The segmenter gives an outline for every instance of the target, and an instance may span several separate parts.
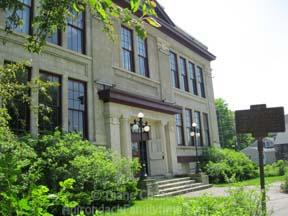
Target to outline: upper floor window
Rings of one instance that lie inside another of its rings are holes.
[[[139,69],[139,73],[144,76],[149,77],[149,69],[148,62],[147,45],[147,40],[144,40],[139,37],[138,38],[138,57]]]
[[[183,133],[184,135],[183,126],[183,119],[182,114],[176,114],[176,137],[177,145],[184,145],[184,138]]]
[[[198,88],[200,91],[200,96],[204,98],[206,97],[205,91],[205,87],[204,80],[203,71],[201,67],[197,66],[197,70],[198,82]]]
[[[22,20],[23,24],[23,25],[17,27],[10,24],[8,20],[6,22],[7,27],[11,29],[21,33],[31,34],[32,32],[31,22],[33,17],[32,13],[33,9],[33,7],[32,0],[17,0],[23,5],[23,9],[16,12],[20,19]],[[6,13],[6,17],[10,16],[12,12],[11,11],[7,11]]]
[[[208,115],[207,113],[203,113],[203,122],[204,130],[205,144],[209,146],[211,146],[211,140],[210,136],[209,123]]]
[[[186,126],[186,133],[188,144],[188,145],[193,146],[194,146],[194,140],[191,135],[192,130],[193,132],[192,127],[192,110],[188,109],[185,109]]]
[[[10,118],[9,122],[9,126],[15,133],[20,134],[29,131],[30,125],[30,112],[29,103],[25,101],[24,100],[21,93],[21,95],[17,95],[7,103],[6,107],[8,111]],[[16,79],[19,85],[25,85],[29,82],[31,73],[31,69],[26,67],[25,71],[18,71],[16,74]],[[25,94],[30,96],[30,92],[27,88],[27,92],[22,92]],[[5,62],[5,65],[10,64],[14,64],[9,62]]]
[[[132,30],[122,26],[121,33],[121,37],[122,55],[122,64],[125,70],[134,71],[134,63],[133,44],[133,35]]]
[[[47,37],[46,40],[47,42],[52,43],[57,45],[61,45],[61,32],[62,31],[58,30],[57,31],[52,34],[52,35]]]
[[[193,63],[189,62],[189,68],[188,66],[190,78],[191,88],[191,90],[190,90],[194,95],[198,95],[197,84],[196,74],[195,69],[195,65]]]
[[[179,76],[178,71],[177,56],[176,54],[170,51],[170,68],[171,72],[172,82],[173,87],[178,88],[179,88]]]
[[[42,104],[49,108],[48,112],[44,112],[44,111],[39,112],[39,128],[40,132],[45,132],[54,131],[57,127],[60,128],[62,124],[60,123],[62,122],[61,115],[61,78],[60,76],[41,71],[40,76],[41,80],[57,84],[54,86],[52,86],[47,89],[47,95],[43,94],[40,90],[39,95],[39,104]]]
[[[67,41],[68,45],[68,49],[81,53],[85,53],[85,38],[84,40],[85,34],[85,24],[84,20],[85,16],[83,12],[79,12],[81,13],[75,14],[75,18],[69,18],[68,20],[67,33],[68,39]]]
[[[82,82],[73,80],[69,80],[68,85],[68,102],[69,100],[68,107],[68,131],[71,132],[76,132],[80,134],[85,138],[87,138],[87,121],[86,114],[87,110],[86,101],[87,96],[86,95],[86,84]]]
[[[196,131],[196,133],[200,133],[200,136],[196,136],[196,145],[199,146],[203,146],[203,140],[202,127],[201,116],[200,112],[196,111],[195,110],[194,115],[195,123],[197,124]]]
[[[186,91],[189,91],[188,80],[187,74],[186,61],[184,58],[180,57],[180,65],[181,81],[181,88]]]

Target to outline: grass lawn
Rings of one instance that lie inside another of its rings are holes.
[[[177,197],[172,197],[168,198],[159,198],[149,199],[141,201],[136,201],[132,207],[120,210],[115,213],[105,213],[105,216],[148,216],[146,215],[153,216],[173,216],[180,215],[181,209],[181,204],[184,200],[189,198]]]
[[[213,186],[219,187],[223,187],[240,186],[256,186],[260,185],[260,179],[258,178],[254,178],[256,179],[252,179],[236,183],[230,183],[214,184]],[[284,181],[284,176],[275,176],[273,177],[265,177],[265,181],[266,185],[269,184],[276,182],[279,182]]]

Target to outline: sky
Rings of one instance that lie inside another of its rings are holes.
[[[216,98],[221,97],[227,102],[232,110],[249,109],[251,104],[267,104],[267,107],[285,106],[285,113],[288,113],[288,0],[176,0],[159,0],[159,1],[173,21],[177,25],[208,46],[209,50],[218,57],[216,61],[212,61],[214,92]]]

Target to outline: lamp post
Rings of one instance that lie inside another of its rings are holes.
[[[198,174],[202,172],[200,167],[200,163],[198,155],[198,136],[199,138],[201,134],[199,133],[201,132],[197,132],[197,125],[198,124],[194,123],[192,125],[193,130],[190,135],[191,135],[194,140],[196,155],[196,174]]]
[[[144,149],[143,136],[143,132],[149,132],[150,130],[150,126],[148,126],[148,123],[143,121],[144,115],[142,112],[139,112],[137,118],[138,116],[138,120],[135,119],[132,127],[132,131],[140,133],[140,153],[141,153],[140,157],[141,169],[141,173],[140,175],[141,179],[145,179],[147,176],[146,169],[145,154]]]

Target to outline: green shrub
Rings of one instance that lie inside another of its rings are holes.
[[[265,165],[264,172],[265,170],[265,176],[269,177],[274,176],[284,176],[285,174],[288,170],[288,166],[287,162],[283,160],[280,160],[270,165]]]
[[[238,188],[229,191],[229,196],[223,197],[214,197],[206,195],[184,202],[182,206],[182,216],[232,216],[262,216],[266,215],[261,211],[261,199],[260,194],[253,191],[245,191],[244,188]]]
[[[214,148],[210,148],[207,153],[209,162],[202,169],[208,174],[211,181],[215,183],[221,183],[235,181],[239,181],[253,178],[258,176],[257,166],[243,153],[228,149]]]
[[[281,190],[286,193],[288,193],[288,172],[285,176],[284,182],[281,184]]]

